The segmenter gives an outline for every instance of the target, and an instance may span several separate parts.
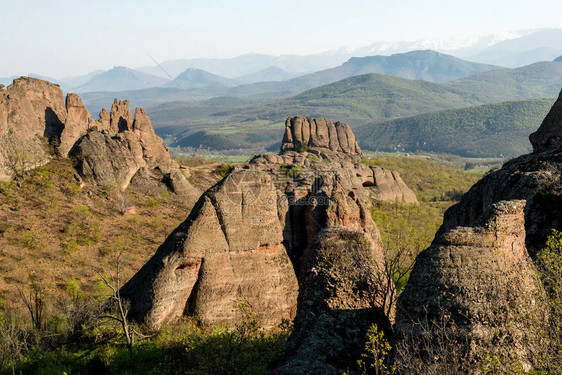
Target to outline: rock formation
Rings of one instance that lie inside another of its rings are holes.
[[[340,226],[332,226],[321,230],[303,252],[297,312],[295,319],[295,329],[290,341],[295,346],[294,353],[289,360],[273,372],[277,374],[295,374],[299,373],[318,374],[340,374],[357,361],[364,347],[367,329],[375,322],[383,329],[388,329],[391,325],[384,313],[385,297],[380,294],[381,284],[385,283],[386,279],[380,267],[382,263],[382,246],[365,233]]]
[[[7,89],[0,91],[0,179],[8,178],[16,174],[15,165],[28,169],[46,163],[55,153],[72,158],[81,177],[90,184],[127,188],[132,181],[140,188],[169,188],[176,193],[195,199],[199,195],[183,175],[179,166],[171,158],[161,139],[155,134],[151,122],[144,109],[136,108],[134,120],[129,107],[129,102],[114,100],[110,114],[104,108],[100,113],[99,120],[94,120],[78,95],[69,93],[64,100],[61,88],[57,85],[42,80],[26,77],[17,78]]]
[[[331,120],[320,118],[307,118],[298,116],[286,119],[286,129],[281,148],[283,150],[294,150],[301,151],[308,148],[321,148],[341,152],[352,155],[358,155],[362,154],[361,150],[355,140],[355,136],[348,125],[339,121],[334,124]]]
[[[562,140],[560,136],[562,132],[562,100],[558,99],[537,131],[530,136],[534,152],[508,161],[500,169],[489,172],[464,195],[458,203],[447,210],[444,217],[444,223],[439,233],[457,226],[470,226],[492,204],[502,200],[509,200],[518,199],[527,201],[525,212],[526,246],[532,257],[544,246],[547,237],[553,228],[562,229],[562,152]]]
[[[261,326],[271,327],[285,318],[293,318],[296,309],[297,289],[297,275],[301,274],[301,265],[304,251],[323,229],[341,225],[356,233],[347,239],[363,236],[373,245],[368,247],[377,261],[383,258],[379,232],[365,203],[371,194],[365,186],[374,185],[374,171],[360,162],[360,156],[330,150],[312,149],[304,153],[284,149],[280,155],[257,155],[247,166],[237,169],[203,195],[185,222],[174,232],[149,261],[122,289],[122,295],[131,301],[131,315],[137,319],[157,328],[163,322],[185,314],[193,314],[206,323],[234,324],[241,319],[235,308],[235,300],[247,298]],[[365,301],[381,301],[372,295],[374,283],[355,292],[366,294]],[[346,248],[343,243],[339,249],[344,252]]]
[[[536,361],[540,346],[539,323],[545,319],[543,306],[544,294],[533,263],[525,247],[524,202],[515,200],[495,203],[470,227],[457,227],[443,231],[430,247],[419,255],[406,288],[398,300],[396,331],[410,351],[398,351],[400,361],[413,367],[407,373],[424,373],[428,369],[416,363],[424,358],[438,358],[425,364],[433,363],[435,373],[446,373],[453,365],[459,373],[472,373],[478,370],[479,363],[487,355],[496,355],[504,363],[517,359],[528,371]]]
[[[0,179],[10,178],[15,172],[8,166],[10,157],[20,158],[19,163],[28,164],[28,168],[46,163],[49,156],[48,143],[59,137],[64,128],[67,114],[65,109],[62,91],[59,86],[40,80],[27,77],[22,77],[17,79],[4,90],[0,90],[0,141],[4,152],[0,152]],[[11,156],[5,153],[13,148]]]
[[[445,372],[447,365],[456,365],[455,370],[465,373],[478,371],[475,367],[485,354],[496,355],[504,364],[517,359],[528,370],[535,366],[541,343],[537,329],[547,318],[543,301],[544,296],[532,260],[545,244],[551,229],[562,229],[562,102],[559,97],[537,131],[530,136],[534,152],[508,161],[499,169],[488,173],[465,194],[459,202],[446,211],[443,224],[439,230],[431,247],[419,255],[406,288],[398,300],[396,328],[402,339],[400,343],[415,367],[429,358],[439,358],[434,364],[436,372]],[[423,335],[427,335],[430,344],[421,351]],[[452,358],[442,350],[446,347],[457,350]]]
[[[59,151],[61,155],[67,155],[78,139],[85,135],[88,131],[90,129],[98,123],[91,118],[90,112],[85,107],[81,99],[77,94],[69,93],[66,97],[65,105],[66,105],[67,118],[65,122],[65,126],[60,136]]]
[[[107,122],[107,117],[103,110],[95,128],[90,129],[74,146],[69,155],[75,162],[76,168],[83,179],[90,183],[95,183],[105,186],[115,186],[125,189],[132,183],[142,189],[154,185],[167,184],[170,189],[176,193],[180,191],[195,199],[197,193],[182,175],[176,162],[172,160],[167,149],[163,146],[162,141],[154,132],[151,122],[144,109],[137,108],[133,121],[128,105],[128,101],[122,102],[115,101],[109,114],[110,122],[109,128],[103,129]],[[114,133],[115,128],[122,129]]]
[[[266,328],[279,323],[281,318],[291,318],[294,314],[297,286],[297,281],[283,242],[283,229],[277,199],[277,193],[270,176],[265,173],[246,170],[241,170],[232,173],[202,196],[185,222],[176,229],[150,260],[122,289],[122,295],[131,299],[131,313],[139,319],[156,328],[164,321],[180,316],[186,312],[193,313],[205,323],[228,324],[236,322],[240,318],[235,308],[235,301],[247,298],[259,322]]]

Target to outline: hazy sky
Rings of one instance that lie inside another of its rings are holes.
[[[33,73],[59,78],[122,65],[133,67],[153,64],[146,53],[159,60],[200,57],[231,57],[250,52],[273,54],[310,54],[346,46],[364,46],[379,41],[412,41],[429,37],[455,37],[474,36],[529,28],[562,27],[562,19],[559,14],[559,0],[337,0],[283,0],[277,1],[259,0],[188,0],[184,1],[166,0],[153,1],[139,0],[64,1],[60,0],[1,0],[0,77]]]

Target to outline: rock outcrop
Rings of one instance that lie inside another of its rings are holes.
[[[11,157],[21,159],[16,162],[29,168],[43,164],[48,160],[49,154],[48,145],[50,141],[55,144],[63,131],[67,115],[64,103],[62,91],[59,86],[45,81],[27,77],[22,77],[17,79],[4,90],[0,90],[0,143],[2,143],[2,152],[0,152],[0,179],[10,178],[14,173]]]
[[[297,280],[285,248],[281,218],[283,213],[278,204],[278,196],[271,177],[266,173],[247,170],[241,170],[232,173],[202,196],[185,222],[176,229],[150,260],[122,289],[121,295],[131,300],[131,315],[153,327],[159,327],[162,322],[178,317],[187,312],[195,315],[205,323],[228,324],[237,322],[240,318],[235,307],[236,301],[245,299],[249,302],[258,321],[263,327],[271,327],[279,323],[282,318],[292,318],[295,312],[297,292]]]
[[[390,324],[384,310],[386,296],[381,294],[381,286],[387,282],[381,266],[382,262],[382,246],[365,233],[340,226],[331,226],[320,231],[303,253],[295,330],[289,341],[295,348],[291,358],[272,373],[279,374],[340,374],[345,371],[361,357],[367,330],[375,321],[381,329],[389,330]]]
[[[134,120],[129,107],[129,102],[114,100],[110,114],[104,108],[100,113],[99,120],[94,120],[78,95],[70,93],[64,98],[60,86],[42,80],[26,77],[17,78],[6,90],[0,90],[0,176],[3,180],[16,174],[15,165],[26,170],[43,164],[56,154],[72,158],[81,177],[90,184],[127,188],[132,181],[140,188],[168,188],[177,193],[195,200],[199,195],[183,175],[179,166],[171,158],[161,139],[155,134],[152,124],[144,109],[136,108]],[[12,160],[17,158],[26,160]]]
[[[543,246],[552,229],[562,230],[562,100],[559,98],[537,131],[530,136],[534,152],[508,161],[499,169],[488,173],[465,194],[459,202],[446,211],[443,224],[437,233],[432,246],[419,255],[406,288],[398,300],[396,329],[402,341],[398,343],[410,357],[406,362],[422,372],[428,358],[434,358],[432,371],[445,372],[452,369],[464,373],[478,372],[476,367],[485,355],[497,356],[502,363],[520,362],[526,370],[534,368],[541,349],[541,338],[537,330],[548,318],[542,288],[532,260]]]
[[[68,154],[76,142],[78,140],[88,132],[93,126],[97,125],[97,122],[91,118],[90,112],[85,107],[81,99],[77,94],[69,93],[66,97],[66,102],[65,100],[67,116],[64,129],[61,134],[60,137],[59,151],[61,155],[68,155]]]
[[[321,148],[353,155],[358,155],[362,154],[361,150],[356,142],[355,137],[350,127],[346,124],[342,122],[333,123],[330,119],[303,117],[297,116],[286,119],[286,127],[281,148],[283,150],[294,150],[301,151],[310,148]]]
[[[86,182],[106,186],[115,186],[125,190],[132,182],[138,188],[148,188],[164,184],[177,193],[187,194],[190,198],[197,199],[197,193],[182,175],[178,164],[172,160],[167,148],[163,146],[162,141],[155,133],[151,122],[144,109],[136,108],[134,121],[128,106],[128,101],[122,102],[115,101],[109,115],[110,125],[104,131],[103,126],[107,125],[106,116],[103,111],[95,128],[90,129],[74,146],[69,155],[75,162],[76,168],[80,175]],[[114,133],[116,127],[121,129]]]
[[[131,301],[131,313],[133,317],[154,327],[186,313],[195,315],[206,323],[234,324],[241,318],[234,307],[236,299],[247,298],[262,327],[270,327],[284,318],[293,318],[296,309],[297,275],[301,274],[303,252],[324,228],[341,226],[362,234],[372,244],[373,259],[382,260],[382,249],[379,232],[365,203],[371,197],[366,185],[374,185],[374,171],[362,163],[359,156],[328,150],[312,150],[304,153],[285,150],[279,155],[257,155],[247,166],[237,169],[202,196],[186,221],[172,234],[151,259],[122,289],[122,295]],[[175,270],[192,269],[189,277],[178,277]],[[372,181],[364,186],[364,180]],[[342,244],[341,252],[347,248]]]
[[[447,210],[444,216],[444,222],[438,234],[457,226],[470,226],[491,204],[504,200],[526,200],[525,218],[526,246],[532,257],[543,247],[552,229],[562,229],[562,161],[562,140],[560,136],[562,132],[562,101],[558,99],[538,130],[530,136],[534,152],[508,161],[500,169],[489,172],[464,195],[459,202]]]
[[[314,183],[315,176],[324,172],[335,172],[342,176],[342,182],[345,188],[354,191],[366,200],[377,201],[396,201],[406,203],[418,203],[415,193],[404,183],[398,172],[390,171],[380,167],[363,164],[360,155],[351,155],[320,149],[311,148],[303,152],[284,150],[278,155],[269,154],[256,156],[250,161],[250,165],[254,168],[268,171],[277,175],[279,180],[290,179],[302,182],[306,181],[310,184]],[[304,190],[308,192],[308,185]]]
[[[398,300],[396,330],[404,345],[409,345],[409,351],[398,351],[400,361],[411,366],[409,373],[426,373],[428,367],[418,366],[424,359],[431,358],[424,366],[432,365],[434,373],[445,373],[453,367],[460,373],[473,373],[479,370],[479,365],[486,355],[497,356],[503,364],[518,360],[528,371],[536,362],[540,346],[539,323],[546,318],[543,307],[544,293],[535,268],[525,246],[524,201],[513,200],[494,203],[471,227],[455,227],[442,232],[430,247],[419,255],[406,288]]]

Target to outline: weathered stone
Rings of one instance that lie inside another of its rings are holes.
[[[538,325],[546,318],[543,307],[544,294],[534,266],[525,246],[524,200],[497,202],[470,226],[451,228],[441,232],[432,245],[418,256],[405,290],[399,297],[395,330],[403,341],[402,345],[409,345],[409,355],[414,357],[397,358],[405,363],[414,364],[429,355],[440,359],[432,362],[436,373],[446,373],[452,364],[462,373],[478,373],[480,362],[486,354],[497,355],[502,363],[517,359],[528,371],[536,363],[540,345]],[[427,371],[420,367],[418,371]]]
[[[69,93],[66,97],[66,111],[67,113],[65,126],[60,136],[59,154],[63,155],[67,155],[78,139],[86,134],[90,128],[97,123],[92,119],[89,111],[85,107],[81,99],[77,94]]]
[[[23,153],[23,156],[13,156],[28,159],[19,161],[24,162],[30,168],[43,164],[48,161],[50,155],[47,145],[50,141],[54,144],[58,143],[66,120],[66,112],[61,88],[57,85],[42,80],[26,77],[16,79],[4,90],[0,90],[0,141],[4,152],[0,153],[0,178],[5,179],[11,177],[14,171],[6,164],[10,163],[6,158],[5,152],[9,152],[9,147],[14,146],[13,153]]]
[[[128,100],[123,101],[115,99],[113,104],[111,108],[110,117],[110,133],[113,135],[126,130],[132,130],[133,121],[133,117],[130,110]]]
[[[366,332],[372,324],[376,323],[380,329],[389,330],[390,323],[384,312],[385,298],[381,292],[386,279],[382,271],[383,254],[381,245],[372,242],[372,238],[363,231],[358,231],[340,226],[331,226],[320,231],[303,253],[297,313],[295,320],[295,329],[290,339],[294,352],[288,361],[272,373],[279,374],[294,374],[298,373],[317,374],[340,374],[356,364],[364,347]]]
[[[134,120],[132,126],[132,130],[138,137],[143,150],[143,157],[148,163],[157,162],[162,169],[164,167],[176,169],[178,168],[172,160],[167,148],[163,146],[162,139],[155,134],[150,118],[148,117],[144,108],[136,108]]]
[[[131,313],[137,318],[156,328],[163,322],[179,316],[187,311],[197,315],[204,323],[229,324],[237,322],[240,318],[235,306],[236,301],[247,298],[256,317],[262,326],[269,328],[279,323],[282,318],[293,318],[297,292],[297,280],[283,243],[283,229],[279,220],[276,191],[270,176],[262,172],[243,170],[234,172],[202,196],[187,219],[166,241],[151,259],[122,289],[122,295],[132,300]]]
[[[371,168],[373,179],[373,187],[372,189],[374,198],[379,201],[395,201],[407,203],[418,203],[417,199],[414,193],[403,181],[398,172],[389,170],[379,167],[372,166]],[[363,186],[369,186],[368,184]]]
[[[362,153],[349,126],[342,122],[331,123],[333,121],[326,119],[316,119],[297,116],[286,119],[286,129],[281,148],[281,150],[300,150],[308,148],[323,148],[348,154],[355,155],[361,155]]]
[[[136,136],[130,132],[122,132],[113,137],[98,131],[90,131],[73,147],[71,157],[74,161],[76,170],[85,182],[94,185],[98,185],[123,189],[127,188],[132,179],[141,167],[145,167],[146,163],[143,158],[143,153],[142,148]]]

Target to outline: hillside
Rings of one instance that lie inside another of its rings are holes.
[[[151,116],[156,126],[163,127],[178,126],[174,146],[219,149],[219,145],[236,143],[241,148],[250,150],[269,149],[278,143],[267,143],[271,140],[280,139],[283,129],[282,125],[287,117],[295,115],[314,117],[323,116],[345,121],[353,127],[377,121],[444,109],[467,106],[484,103],[485,99],[457,89],[452,89],[431,82],[409,80],[377,74],[369,74],[354,77],[307,91],[296,96],[263,104],[214,112],[208,107],[200,111],[201,115],[199,119],[192,118],[189,124],[178,125],[179,120],[193,112],[193,108],[179,105],[173,109],[151,111]],[[195,130],[202,130],[194,138],[192,134]]]
[[[469,157],[504,157],[520,155],[529,151],[528,134],[536,130],[552,105],[554,99],[530,99],[532,100],[506,102],[442,111],[366,125],[357,129],[356,134],[361,147],[366,150],[391,151],[448,153]]]
[[[141,72],[125,67],[120,66],[94,76],[87,82],[73,89],[76,92],[109,91],[113,92],[117,91],[136,90],[164,85],[170,81],[167,79]]]
[[[476,93],[484,93],[493,99],[493,101],[499,101],[523,99],[557,96],[562,85],[562,63],[556,62],[541,62],[519,68],[513,69],[496,70],[478,74],[460,79],[444,84],[448,86]]]

